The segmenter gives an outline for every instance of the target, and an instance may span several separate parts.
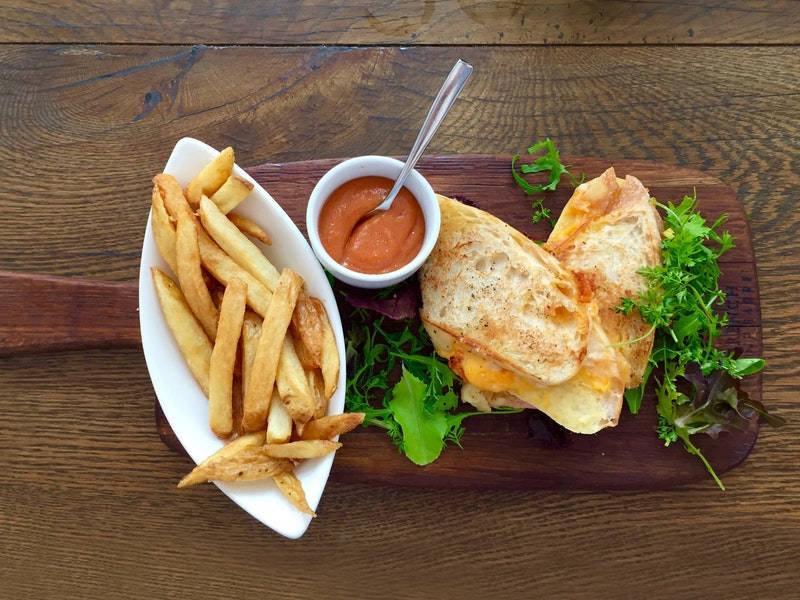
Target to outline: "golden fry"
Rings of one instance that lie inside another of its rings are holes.
[[[238,437],[244,435],[244,431],[242,426],[243,406],[243,390],[241,377],[235,376],[233,381],[232,402],[232,412],[233,430],[232,435]]]
[[[265,428],[283,341],[289,325],[298,294],[303,284],[302,278],[288,267],[281,274],[264,319],[249,384],[245,392],[243,425],[247,432]]]
[[[327,414],[329,401],[324,392],[324,383],[321,371],[317,369],[306,370],[306,375],[313,400],[315,405],[314,418],[318,419],[323,417]]]
[[[321,368],[324,382],[324,391],[325,397],[329,399],[333,396],[338,384],[340,361],[339,354],[334,332],[329,320],[324,306],[321,300],[314,298],[312,300],[317,307],[318,312],[321,316],[320,320],[323,330],[323,344]]]
[[[245,392],[249,386],[254,361],[262,326],[263,319],[257,314],[251,310],[247,310],[244,316],[241,339],[241,353],[242,361],[241,366],[242,388]]]
[[[168,325],[189,368],[206,396],[209,390],[209,372],[212,349],[212,344],[203,328],[191,310],[177,283],[159,269],[153,268],[151,271],[154,283],[156,294]]]
[[[201,171],[188,185],[186,189],[186,197],[192,206],[198,206],[201,196],[210,196],[217,192],[229,177],[233,169],[235,158],[233,148],[227,147],[208,164]]]
[[[282,458],[296,460],[301,460],[317,458],[330,454],[342,446],[341,442],[336,442],[329,440],[313,440],[301,440],[278,444],[266,444],[258,449],[266,456],[277,458]]]
[[[202,474],[204,481],[219,481],[224,482],[247,481],[255,481],[269,478],[280,472],[292,470],[295,464],[291,459],[269,457],[260,452],[255,452],[251,450],[229,458],[223,458],[210,463]]]
[[[304,346],[303,350],[298,351],[306,369],[321,367],[323,347],[323,329],[322,318],[316,305],[306,291],[302,290],[299,296],[292,318],[292,328],[299,340],[298,346]]]
[[[276,385],[282,401],[299,431],[315,415],[316,401],[312,395],[306,373],[296,353],[294,341],[290,332],[286,332],[282,343],[276,376]]]
[[[244,435],[236,439],[225,445],[198,465],[178,483],[178,487],[181,488],[209,481],[208,475],[210,472],[209,465],[215,461],[232,457],[251,447],[259,447],[263,445],[265,440],[265,430]]]
[[[272,293],[258,280],[247,271],[241,267],[216,244],[202,228],[198,228],[198,243],[202,265],[219,281],[225,284],[233,278],[237,278],[246,282],[248,287],[248,305],[257,313],[263,317],[266,313],[271,301]]]
[[[236,175],[231,175],[219,189],[209,197],[220,209],[225,214],[236,208],[242,200],[248,196],[254,187],[252,183]]]
[[[210,361],[209,388],[209,423],[212,431],[220,438],[228,438],[233,432],[233,382],[238,343],[241,334],[246,302],[246,294],[247,284],[238,279],[232,279],[225,290],[221,306],[217,334]]]
[[[186,208],[180,210],[177,217],[176,240],[176,258],[177,276],[182,290],[190,307],[199,320],[210,339],[214,340],[216,335],[218,312],[204,279],[198,241],[198,224],[190,209]]]
[[[234,455],[219,458],[208,462],[202,469],[198,467],[190,474],[191,479],[184,483],[185,478],[179,484],[179,488],[210,481],[230,482],[241,481],[255,481],[269,478],[278,473],[292,470],[296,463],[291,459],[271,457],[265,454],[262,447],[252,446]]]
[[[154,183],[152,193],[151,220],[151,225],[153,233],[153,237],[159,252],[173,273],[177,273],[176,250],[176,236],[175,227],[171,220],[165,206],[161,191],[157,184]]]
[[[204,196],[200,200],[200,206],[199,215],[204,227],[213,240],[236,262],[265,285],[269,290],[274,292],[280,275],[278,271],[267,258],[259,247],[235,226],[226,215],[221,212],[214,202]]]
[[[270,444],[289,442],[293,429],[293,424],[292,417],[289,412],[279,394],[274,389],[271,401],[271,405],[267,422],[267,431],[266,442]]]
[[[263,230],[260,226],[251,220],[236,213],[229,213],[227,216],[230,221],[243,233],[253,238],[266,245],[271,245],[272,243],[271,238],[267,232]]]
[[[153,178],[153,182],[158,188],[164,204],[167,211],[173,221],[177,219],[178,214],[185,209],[192,210],[188,202],[180,185],[173,175],[162,173],[157,175]]]
[[[310,421],[306,424],[300,437],[301,440],[321,439],[326,440],[331,440],[337,436],[348,432],[364,422],[365,413],[342,413],[339,414],[327,416]]]
[[[316,513],[312,510],[307,501],[305,493],[301,482],[294,472],[290,471],[285,471],[274,474],[273,479],[281,493],[300,511],[313,517],[316,517]]]

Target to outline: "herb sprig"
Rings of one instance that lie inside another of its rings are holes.
[[[516,163],[520,158],[519,153],[512,158],[511,168],[514,179],[527,195],[537,195],[549,191],[554,191],[564,175],[568,176],[574,185],[578,185],[584,180],[584,174],[580,175],[580,180],[569,171],[570,166],[563,165],[560,161],[559,153],[549,137],[528,148],[528,153],[533,155],[543,151],[544,154],[529,164],[519,164],[519,173],[516,168]],[[546,218],[553,227],[556,221],[552,214],[550,208],[544,205],[545,196],[543,195],[533,200],[532,205],[533,212],[532,221],[536,223]],[[548,172],[547,183],[533,184],[524,178],[522,174],[532,174],[542,172]]]

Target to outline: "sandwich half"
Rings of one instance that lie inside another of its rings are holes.
[[[640,384],[651,352],[654,336],[651,326],[644,322],[638,313],[624,314],[618,311],[622,298],[635,298],[647,287],[647,280],[639,271],[645,267],[659,264],[661,260],[660,252],[663,224],[651,200],[649,192],[638,179],[630,175],[623,179],[617,177],[612,167],[599,176],[578,186],[563,210],[552,232],[543,247],[554,256],[569,270],[590,287],[600,321],[612,344],[627,364],[628,376],[625,387],[635,387]]]
[[[589,434],[617,423],[627,374],[626,366],[609,342],[587,286],[551,254],[512,227],[488,213],[440,195],[442,222],[438,243],[419,273],[422,298],[420,315],[437,352],[446,359],[463,381],[462,398],[485,410],[493,406],[526,406],[540,409],[569,430]]]

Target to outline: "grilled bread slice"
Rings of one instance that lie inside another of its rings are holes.
[[[520,376],[539,386],[555,385],[576,376],[587,353],[591,326],[589,308],[577,279],[552,256],[524,235],[490,214],[440,195],[441,227],[437,245],[419,272],[422,298],[421,319],[435,341],[441,340],[437,351],[456,365],[465,356],[479,356],[499,367],[505,377]]]
[[[617,177],[612,167],[599,176],[578,186],[563,210],[543,249],[555,255],[564,266],[589,285],[603,328],[627,365],[629,374],[625,387],[635,387],[640,384],[653,344],[653,329],[642,320],[637,312],[626,315],[617,311],[623,297],[635,298],[646,288],[647,280],[638,271],[644,267],[661,263],[660,248],[663,225],[661,219],[651,201],[649,192],[639,180],[629,175],[624,180]]]

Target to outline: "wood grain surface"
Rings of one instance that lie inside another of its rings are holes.
[[[6,2],[0,3],[0,34],[11,43],[125,43],[192,44],[201,30],[204,43],[216,45],[325,45],[402,45],[635,44],[702,44],[713,43],[777,44],[795,41],[800,20],[794,0],[753,1],[728,0],[712,3],[695,0],[683,2],[621,0],[581,2],[567,0],[480,2],[460,0],[398,0],[384,4],[363,0],[342,0],[334,4],[312,0],[298,0],[294,2],[242,2],[201,0],[193,2],[150,3],[115,0],[110,4],[69,1],[32,3]]]
[[[259,525],[210,485],[183,492],[173,486],[190,466],[189,460],[165,448],[154,425],[152,388],[138,347],[10,355],[0,359],[0,457],[5,471],[0,493],[0,598],[217,598],[221,596],[287,598],[666,598],[793,599],[800,585],[796,561],[800,551],[799,409],[800,259],[797,254],[800,102],[800,7],[797,2],[523,2],[337,3],[279,0],[269,3],[135,2],[0,2],[0,269],[116,283],[135,280],[149,201],[150,177],[163,166],[176,140],[188,134],[217,147],[234,144],[243,167],[376,153],[404,156],[440,83],[457,57],[472,63],[476,70],[427,154],[513,154],[550,135],[564,155],[652,161],[703,172],[730,187],[744,207],[753,241],[760,291],[764,359],[762,400],[789,421],[782,430],[763,428],[748,460],[725,475],[725,493],[706,480],[667,490],[614,492],[586,491],[442,490],[331,481],[306,536],[291,543]]]

